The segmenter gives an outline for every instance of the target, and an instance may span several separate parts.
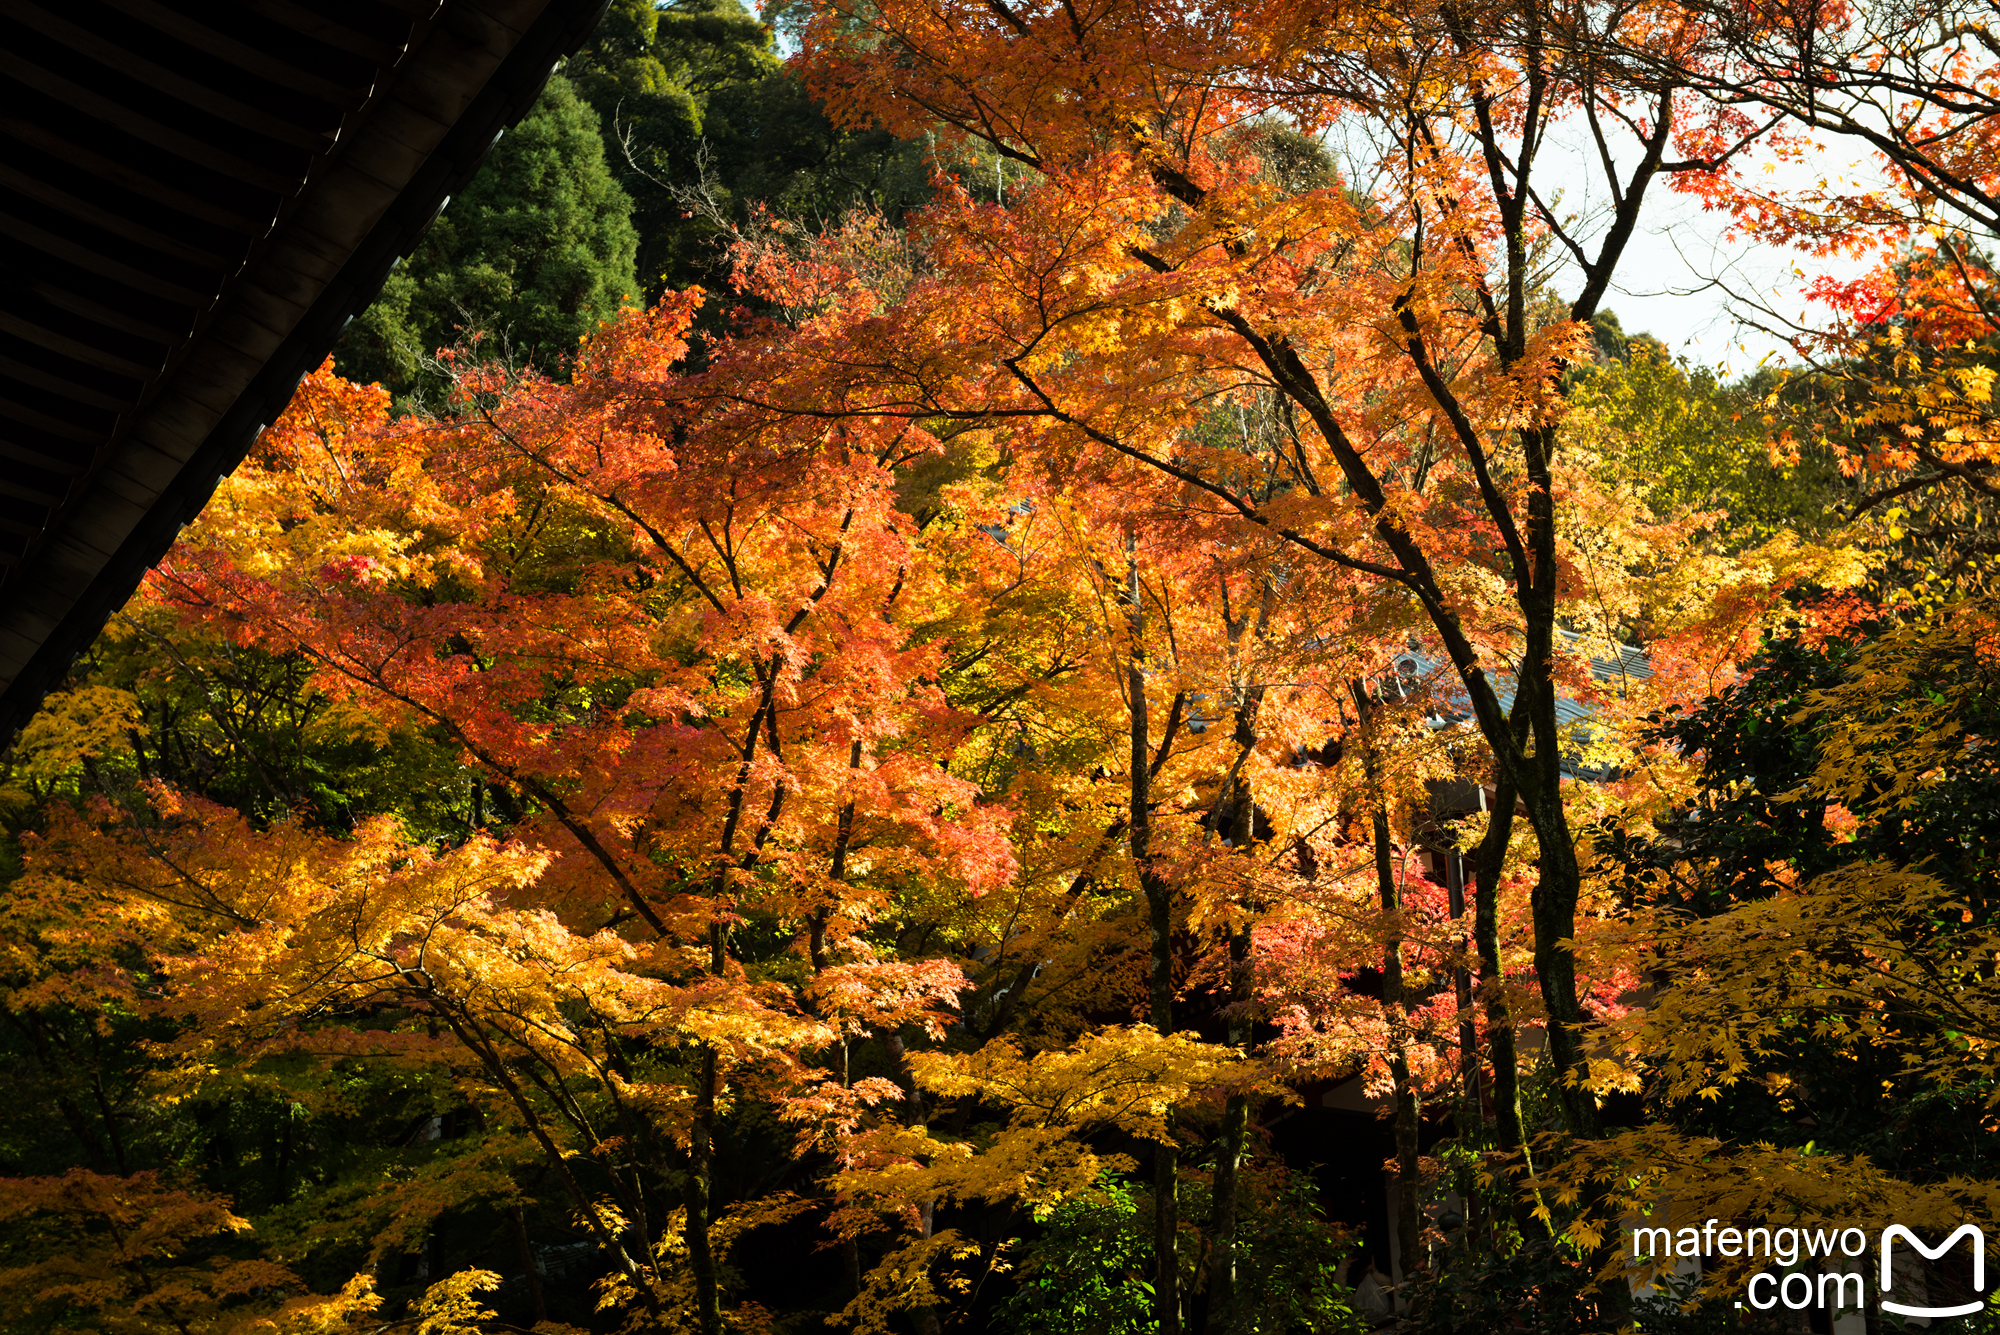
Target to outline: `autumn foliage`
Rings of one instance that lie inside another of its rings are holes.
[[[0,916],[0,999],[70,1161],[23,1154],[0,1207],[0,1310],[21,1329],[321,1332],[345,1328],[898,1332],[1116,1311],[1126,1330],[1357,1330],[1367,1266],[1405,1276],[1383,1307],[1441,1332],[1561,1310],[1544,1329],[1617,1329],[1634,1318],[1616,1230],[1658,1200],[1717,1210],[1990,1209],[1981,1164],[1883,1156],[1879,1100],[1835,1151],[1796,1145],[1798,1101],[1849,1068],[1977,1119],[1999,1075],[1985,825],[1996,632],[1971,576],[1888,597],[1879,531],[1735,524],[1635,474],[1632,404],[1671,379],[1592,366],[1592,329],[1651,190],[1680,189],[1792,238],[1821,201],[1753,192],[1740,162],[1815,125],[1772,131],[1727,82],[1777,36],[1699,7],[1058,5],[892,3],[815,10],[799,60],[832,115],[1013,164],[992,200],[940,170],[932,203],[906,218],[723,219],[733,307],[689,290],[601,325],[557,377],[447,351],[450,402],[392,415],[387,393],[317,370],[14,748],[6,811],[19,849]],[[1837,321],[1803,342],[1858,386],[1837,444],[1803,441],[1781,412],[1735,426],[1781,485],[1787,450],[1827,448],[1865,488],[1857,513],[1951,480],[1974,501],[1990,493],[1985,270],[1949,239],[1882,239],[1946,195],[1840,203],[1886,267],[1828,296]],[[1395,1214],[1343,1215],[1280,1128],[1345,1098],[1388,1122],[1362,1175],[1392,1174]],[[1546,204],[1535,163],[1579,123],[1596,135],[1614,207],[1595,231]],[[1059,1244],[1087,1226],[1107,1261],[1077,1272]]]

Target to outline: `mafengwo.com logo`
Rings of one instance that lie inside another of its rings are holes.
[[[1708,1219],[1702,1227],[1641,1227],[1632,1229],[1632,1257],[1663,1262],[1688,1258],[1739,1261],[1766,1258],[1774,1264],[1749,1276],[1744,1297],[1755,1310],[1858,1309],[1864,1306],[1864,1275],[1859,1270],[1829,1269],[1864,1256],[1870,1249],[1868,1235],[1861,1228],[1719,1227],[1721,1220]],[[1981,1299],[1934,1306],[1927,1295],[1929,1286],[1913,1266],[1896,1267],[1896,1244],[1902,1243],[1929,1262],[1943,1260],[1961,1241],[1970,1241],[1971,1291],[1984,1294],[1986,1241],[1980,1228],[1967,1222],[1933,1248],[1902,1224],[1891,1224],[1878,1236],[1880,1310],[1905,1317],[1944,1318],[1973,1315],[1986,1308]],[[1897,1294],[1898,1283],[1916,1293]]]

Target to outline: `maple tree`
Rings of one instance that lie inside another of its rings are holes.
[[[1555,632],[1593,600],[1564,536],[1599,505],[1589,472],[1562,454],[1565,370],[1578,360],[1647,193],[1662,178],[1708,179],[1757,131],[1747,118],[1679,108],[1676,87],[1642,80],[1597,53],[1605,42],[1692,49],[1702,32],[1639,10],[1605,18],[1611,31],[1573,33],[1595,17],[1528,6],[1242,15],[1103,6],[834,6],[808,34],[808,67],[835,112],[905,130],[940,121],[1030,170],[1004,211],[958,193],[924,219],[935,274],[867,325],[816,312],[799,330],[826,365],[807,395],[875,415],[1036,424],[1046,465],[1076,476],[1140,465],[1191,506],[1263,530],[1302,561],[1373,579],[1408,608],[1403,623],[1448,663],[1495,766],[1490,845],[1475,861],[1476,920],[1495,922],[1501,864],[1517,805],[1535,835],[1534,963],[1554,1066],[1551,1086],[1573,1133],[1597,1134],[1597,1102],[1577,1086],[1586,1016],[1570,943],[1579,937],[1584,879],[1563,785],[1574,741],[1562,734],[1559,694],[1591,691],[1586,663]],[[1612,216],[1595,232],[1546,205],[1533,173],[1560,117],[1635,136],[1623,170],[1605,148]],[[1195,424],[1212,401],[1265,395],[1281,426],[1252,456],[1205,440]],[[1345,172],[1288,173],[1263,117],[1352,144]],[[1553,250],[1573,260],[1574,297],[1553,299],[1536,257]],[[1624,608],[1602,630],[1650,638]],[[1495,1065],[1509,1082],[1515,1065],[1503,1023]],[[1502,1114],[1502,1141],[1524,1150],[1516,1119]],[[1778,559],[1775,587],[1798,578],[1801,563]],[[1397,912],[1392,876],[1383,871],[1381,907]]]
[[[1651,631],[1659,661],[1651,682],[1663,691],[1707,688],[1727,678],[1732,662],[1753,643],[1761,609],[1769,609],[1771,592],[1809,573],[1835,579],[1851,576],[1852,563],[1830,553],[1813,553],[1788,537],[1755,551],[1748,560],[1731,561],[1700,548],[1679,550],[1679,559],[1662,561],[1661,553],[1686,543],[1694,520],[1660,523],[1642,518],[1642,508],[1617,495],[1590,495],[1565,533],[1573,544],[1564,547],[1578,571],[1588,573],[1578,581],[1588,596],[1571,605],[1570,614],[1607,629],[1641,624]],[[861,339],[887,337],[880,326],[920,305],[925,298],[920,279],[903,270],[892,288],[897,305],[882,317],[878,289],[870,288],[861,310],[876,325],[857,328],[843,305],[850,297],[834,284],[855,262],[856,242],[839,238],[806,245],[801,252],[788,249],[782,238],[744,238],[743,253],[755,262],[755,279],[770,298],[798,322],[798,334],[781,334],[784,352],[796,356],[798,343],[806,343],[805,370],[810,375],[813,359],[837,331],[846,356]],[[1345,699],[1364,705],[1373,687],[1357,690],[1349,674],[1379,673],[1381,660],[1364,650],[1360,657],[1321,654],[1320,672],[1333,671],[1331,679],[1321,674],[1317,689],[1320,709],[1291,735],[1301,749],[1312,750],[1347,731]],[[1254,535],[1265,544],[1272,539],[1251,525],[1231,525],[1234,517],[1173,506],[1174,482],[1146,469],[1113,468],[1101,474],[1124,493],[1146,496],[1151,507],[1143,513],[1151,531],[1170,536],[1175,547],[1189,549],[1185,531],[1172,526],[1193,522]],[[1506,1044],[1504,1059],[1496,1059],[1498,1083],[1512,1086],[1517,1064],[1509,1041],[1514,1030],[1496,942],[1484,951],[1490,1010],[1504,1018],[1493,1028],[1495,1045]],[[1497,938],[1497,891],[1512,821],[1498,820],[1491,844],[1489,883],[1494,890],[1482,898],[1482,946],[1490,932]],[[1364,597],[1349,590],[1340,601],[1362,609],[1361,616],[1383,618],[1376,625],[1408,634],[1408,614],[1363,582]],[[1110,581],[1109,571],[1125,566],[1127,591],[1137,572],[1133,539],[1125,537],[1123,560],[1113,544],[1104,544],[1092,558],[1097,580]],[[1165,1191],[1156,1187],[1154,1263],[1164,1271],[1173,1234],[1164,1207]],[[1405,1157],[1414,1159],[1414,1089],[1407,1075],[1401,1079],[1402,1124],[1409,1135]],[[1392,923],[1399,914],[1397,877],[1377,874],[1369,889],[1380,896]],[[1286,804],[1285,784],[1258,786],[1256,807],[1275,812]],[[1351,580],[1351,573],[1330,562],[1327,566],[1288,567],[1287,581],[1301,581],[1311,575],[1336,575]],[[1629,711],[1644,708],[1642,700],[1658,698],[1626,682],[1616,691]],[[881,385],[873,381],[842,382],[842,396],[878,393]],[[1356,787],[1369,794],[1380,790],[1382,776],[1363,767]],[[1032,514],[1040,503],[1030,484],[1022,480],[1023,494],[1017,508]],[[759,406],[788,410],[767,385],[757,388]],[[874,400],[862,399],[867,406],[848,410],[896,420],[902,414],[882,411]],[[1251,448],[1237,455],[1251,459],[1260,472],[1281,477]],[[1125,713],[1132,719],[1144,692],[1128,686]],[[1268,701],[1267,692],[1260,688],[1239,693],[1245,703]],[[1127,611],[1128,633],[1140,624],[1129,615],[1134,599],[1128,591],[1120,596]],[[1188,656],[1180,642],[1188,633],[1185,624],[1174,634],[1177,655],[1185,662]],[[1200,444],[1217,440],[1213,432],[1204,440],[1198,419],[1189,429]],[[1396,932],[1390,929],[1385,960],[1397,957]],[[1319,814],[1340,810],[1339,801],[1320,798]],[[1135,751],[1125,782],[1141,772],[1140,752]],[[1386,850],[1387,841],[1366,836],[1363,845]],[[1170,1290],[1163,1273],[1155,1280],[1155,1294]],[[728,396],[742,392],[723,379],[719,391]],[[1182,696],[1177,692],[1168,721],[1177,718]],[[1161,1302],[1161,1324],[1171,1321],[1169,1304]],[[1619,709],[1610,707],[1605,714],[1607,730],[1615,732],[1610,719]],[[1154,1165],[1163,1183],[1169,1175],[1157,1158]],[[1108,825],[1101,841],[1120,831],[1115,823]],[[1608,706],[1612,697],[1596,691],[1593,698]],[[1521,1133],[1516,1118],[1513,1145],[1520,1149]],[[1149,895],[1151,909],[1160,908],[1162,896]],[[1211,1284],[1210,1302],[1223,1290],[1221,1284]],[[706,384],[694,392],[705,395],[718,391]],[[1138,741],[1140,724],[1133,719],[1132,738]],[[1296,871],[1304,871],[1309,859],[1302,854]],[[1133,659],[1125,674],[1129,682],[1138,660]],[[1399,1009],[1399,1000],[1391,998],[1391,1016]],[[871,374],[881,371],[878,365],[866,366]],[[1569,738],[1571,745],[1581,745],[1581,738]],[[1469,1050],[1473,1044],[1461,1040],[1460,1047]],[[1070,487],[1079,485],[1071,473]]]
[[[1421,10],[1395,17],[1338,8],[1251,19],[1108,4],[1090,9],[994,6],[833,8],[812,32],[809,56],[818,86],[836,112],[900,127],[942,121],[1030,169],[1038,180],[1003,212],[960,197],[936,215],[938,293],[979,290],[975,319],[961,326],[925,295],[904,298],[890,334],[840,329],[838,362],[876,413],[1042,419],[1059,458],[1096,453],[1157,469],[1207,505],[1266,529],[1307,558],[1380,579],[1420,609],[1495,757],[1503,812],[1523,805],[1540,849],[1537,960],[1559,1075],[1578,1069],[1581,1013],[1571,960],[1556,944],[1574,936],[1581,875],[1561,793],[1562,751],[1555,700],[1566,667],[1554,635],[1563,592],[1557,516],[1568,477],[1557,454],[1561,373],[1608,288],[1649,187],[1665,174],[1710,172],[1748,125],[1676,114],[1673,87],[1650,92],[1607,63],[1566,55],[1535,37],[1554,18],[1537,7]],[[1572,113],[1638,133],[1638,163],[1609,181],[1617,212],[1593,248],[1539,201],[1531,175],[1553,118]],[[1203,450],[1180,425],[1210,396],[1258,390],[1281,399],[1286,433],[1259,462],[1285,485],[1267,498],[1244,488],[1235,456]],[[1371,143],[1344,180],[1288,191],[1261,165],[1244,122],[1269,114]],[[1550,243],[1573,251],[1581,289],[1555,319],[1541,318],[1530,252]],[[1570,1126],[1592,1133],[1597,1114],[1587,1097],[1564,1095]],[[1656,45],[1693,40],[1638,14],[1625,18]]]
[[[1892,582],[1923,603],[1950,601],[1962,585],[1984,586],[1995,550],[1991,246],[1999,228],[1992,129],[2000,61],[1987,12],[1952,0],[1890,8],[1843,5],[1801,10],[1780,6],[1687,4],[1681,9],[1711,33],[1697,62],[1665,52],[1634,52],[1630,58],[1679,82],[1711,103],[1765,116],[1793,169],[1777,180],[1737,164],[1717,177],[1711,199],[1734,214],[1738,230],[1841,265],[1848,273],[1799,274],[1818,313],[1752,309],[1751,321],[1786,338],[1805,364],[1788,372],[1792,394],[1772,398],[1791,428],[1781,449],[1829,452],[1850,480],[1843,517],[1868,521],[1879,544],[1900,557]],[[1804,178],[1817,144],[1857,156],[1853,165]]]
[[[1603,1140],[1554,1169],[1551,1190],[1573,1200],[1593,1181],[1627,1211],[1657,1212],[1666,1201],[1721,1218],[1782,1218],[1880,1229],[1897,1220],[1945,1230],[1991,1211],[1994,1168],[1986,1145],[1992,1085],[1986,1027],[1991,865],[1991,608],[1974,602],[1900,627],[1876,618],[1873,637],[1858,646],[1809,627],[1771,641],[1743,679],[1690,714],[1660,719],[1660,732],[1704,757],[1693,801],[1650,838],[1618,843],[1612,851],[1644,913],[1633,921],[1659,990],[1649,1006],[1612,1021],[1621,1058],[1596,1072],[1602,1087],[1644,1080],[1648,1124]],[[1745,1267],[1721,1261],[1705,1267],[1699,1286],[1724,1308]],[[1951,1291],[1961,1281],[1932,1266],[1932,1292]]]
[[[1855,170],[1764,174],[1738,164],[1716,176],[1711,199],[1734,213],[1738,232],[1860,267],[1855,276],[1805,276],[1816,313],[1762,311],[1752,318],[1790,339],[1806,366],[1764,377],[1764,413],[1781,429],[1773,461],[1829,458],[1843,473],[1828,506],[1876,551],[1875,605],[1850,609],[1767,645],[1750,675],[1694,712],[1661,721],[1657,736],[1700,761],[1700,785],[1655,837],[1613,841],[1633,895],[1663,916],[1644,920],[1662,993],[1645,1015],[1630,1015],[1629,1081],[1637,1071],[1657,1124],[1604,1143],[1571,1166],[1605,1187],[1624,1169],[1628,1205],[1671,1197],[1716,1213],[1949,1221],[1989,1212],[1992,1169],[1979,1147],[1985,1097],[1982,979],[1959,952],[1980,953],[1989,849],[1984,746],[1992,529],[1991,101],[1996,57],[1985,13],[1948,4],[1804,9],[1685,5],[1715,35],[1699,61],[1633,56],[1715,103],[1768,114],[1784,151],[1801,163],[1817,144],[1862,152]]]
[[[925,1123],[934,1098],[1000,1098],[996,1086],[947,1073],[904,1049],[905,1030],[936,1035],[969,979],[948,956],[882,954],[907,911],[935,930],[1016,945],[1008,920],[981,922],[978,901],[1015,878],[1006,811],[942,765],[975,720],[948,707],[935,682],[962,608],[939,574],[951,562],[1005,566],[1013,557],[976,525],[947,523],[924,545],[894,509],[891,473],[845,428],[773,452],[756,426],[713,420],[712,483],[686,420],[661,431],[661,376],[680,356],[685,304],[608,331],[573,384],[498,384],[490,367],[466,376],[466,413],[448,420],[388,419],[381,396],[319,373],[155,580],[137,625],[176,619],[191,633],[308,666],[317,710],[425,734],[461,755],[474,777],[468,825],[437,848],[386,816],[327,831],[268,807],[260,823],[145,774],[48,815],[9,917],[33,976],[16,981],[15,1008],[117,1004],[171,1025],[157,1049],[171,1072],[269,1064],[289,1054],[434,1067],[472,1094],[486,1142],[377,1236],[377,1248],[421,1243],[438,1210],[481,1197],[505,1202],[515,1165],[540,1157],[615,1268],[611,1299],[721,1322],[721,1243],[784,1205],[754,1201],[740,1220],[712,1205],[717,1119],[741,1098],[767,1099],[840,1163],[838,1229],[913,1208],[924,1223],[855,1296],[855,1318],[925,1306],[894,1285],[954,1246],[929,1220],[939,1206],[976,1199],[1038,1199],[1051,1127],[983,1149],[968,1179],[954,1138],[930,1149]],[[1244,695],[1223,648],[1246,624],[1201,625],[1178,608],[1185,586],[1156,586],[1173,657],[1133,676],[1134,624],[1122,611],[1101,623],[1092,677],[1112,690],[1037,702],[1063,712],[1113,707],[1145,765],[1122,779],[1128,861],[1168,919],[1149,968],[1170,992],[1172,906],[1158,862],[1182,882],[1187,840],[1215,834],[1215,809],[1273,762],[1233,731],[1198,747],[1212,777],[1160,828],[1144,782],[1201,783],[1185,743],[1208,733],[1200,700]],[[37,774],[68,775],[120,744],[140,713],[131,694],[93,687],[63,700],[23,738]],[[1226,1058],[1163,1032],[1157,1058],[1135,1031],[1110,1030],[1096,1041],[1159,1110],[1228,1077]],[[1062,1136],[1165,1123],[1063,1113]],[[888,1076],[852,1072],[848,1050],[877,1039]],[[1175,699],[1153,742],[1144,701],[1171,680]],[[1183,580],[1271,581],[1203,559]],[[877,447],[921,453],[922,438],[898,425]],[[654,461],[610,432],[675,446]],[[660,1181],[679,1205],[663,1218],[646,1202]],[[1066,1100],[1097,1077],[1061,1066]],[[1066,568],[1090,570],[1087,548],[1067,545]],[[987,977],[1017,976],[1018,964],[994,955]],[[1203,633],[1218,657],[1198,666]]]
[[[398,395],[437,393],[443,379],[427,366],[442,347],[478,338],[487,353],[538,364],[553,374],[563,370],[579,338],[614,313],[636,291],[631,203],[608,169],[595,114],[563,75],[553,75],[529,114],[495,145],[482,168],[428,228],[409,263],[389,275],[382,292],[343,333],[335,355],[349,376],[385,381]]]
[[[1087,1318],[1155,1332],[1351,1328],[1335,1227],[1268,1137],[1291,1103],[1355,1078],[1389,1123],[1402,1314],[1429,1329],[1489,1328],[1546,1302],[1549,1327],[1613,1329],[1629,1317],[1615,1221],[1663,1195],[1739,1213],[1795,1200],[1934,1218],[1990,1200],[1983,1162],[1866,1159],[1879,1123],[1823,1154],[1784,1128],[1835,1072],[1865,1068],[1959,1123],[1991,1082],[1985,829],[1992,617],[1977,601],[1913,619],[1835,596],[1866,564],[1813,506],[1838,458],[1890,501],[1950,480],[1983,495],[1982,278],[1963,247],[1881,241],[1904,304],[1824,337],[1869,399],[1852,435],[1786,458],[1784,386],[1712,384],[1645,351],[1590,366],[1644,201],[1664,185],[1797,229],[1805,205],[1752,191],[1736,168],[1758,139],[1793,152],[1725,83],[1746,30],[1699,6],[1350,8],[890,3],[815,11],[800,64],[844,127],[935,146],[931,206],[805,222],[677,195],[726,246],[728,293],[671,292],[594,330],[562,381],[448,353],[432,410],[392,415],[385,392],[318,371],[14,750],[4,809],[20,840],[0,926],[8,1032],[51,1094],[37,1157],[0,1232],[48,1319],[83,1327],[333,1329],[364,1312],[439,1335],[508,1321],[702,1331],[769,1329],[803,1312],[870,1335],[1003,1319],[1047,1326],[1072,1280]],[[1580,220],[1542,188],[1568,129],[1599,153],[1610,211]],[[827,1256],[822,1292],[788,1294],[756,1271],[766,1238]],[[1943,187],[1926,186],[1864,218],[1885,239]],[[597,46],[597,96],[647,71]],[[763,41],[733,19],[717,28],[760,71]],[[138,1211],[161,1221],[143,1256],[123,1239]],[[1635,1131],[1607,1100],[1649,1098]],[[1877,425],[1917,445],[1858,444]]]

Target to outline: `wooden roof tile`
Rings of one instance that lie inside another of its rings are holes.
[[[338,0],[30,0],[0,12],[0,135],[14,148],[0,165],[0,223],[27,260],[28,280],[1,290],[0,493],[8,497],[0,564],[0,741],[10,737],[290,396],[300,374],[322,360],[344,322],[369,301],[448,195],[460,189],[500,131],[524,114],[556,61],[589,35],[605,0],[388,0],[363,7]]]

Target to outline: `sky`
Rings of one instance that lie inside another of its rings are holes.
[[[1764,360],[1797,360],[1781,332],[1789,325],[1821,326],[1828,313],[1805,300],[1804,290],[1820,276],[1855,277],[1865,269],[1862,262],[1822,258],[1736,231],[1729,213],[1704,210],[1698,197],[1674,191],[1662,177],[1649,188],[1638,226],[1600,309],[1614,311],[1627,335],[1652,334],[1674,354],[1718,371],[1725,379],[1750,373]],[[1600,153],[1580,116],[1553,125],[1537,156],[1531,180],[1535,190],[1587,252],[1595,253],[1611,212]],[[1795,162],[1779,162],[1758,156],[1754,146],[1739,161],[1739,170],[1764,176],[1773,192],[1805,191],[1824,180],[1843,190],[1883,185],[1883,169],[1874,153],[1855,140],[1827,135],[1816,151]],[[1328,148],[1351,165],[1368,162],[1376,151],[1365,133],[1349,138],[1338,125],[1329,133]],[[1640,150],[1636,140],[1614,136],[1607,142],[1622,179],[1627,179]],[[1553,291],[1565,298],[1575,297],[1582,276],[1572,264],[1553,276]]]
[[[1802,293],[1806,282],[1830,269],[1827,261],[1749,238],[1728,236],[1728,218],[1703,211],[1694,199],[1663,193],[1651,201],[1606,305],[1616,311],[1627,334],[1649,333],[1661,339],[1673,352],[1732,376],[1746,373],[1764,359],[1789,360],[1790,348],[1767,330],[1777,327],[1769,314],[1752,309],[1755,304],[1796,322],[1809,323],[1815,317]]]
[[[1805,286],[1819,275],[1856,276],[1862,266],[1829,261],[1748,237],[1729,235],[1731,218],[1703,210],[1697,200],[1666,189],[1663,183],[1653,188],[1606,307],[1615,312],[1628,336],[1646,332],[1662,340],[1672,353],[1717,370],[1726,378],[1751,372],[1764,360],[1794,360],[1784,340],[1755,326],[1775,327],[1772,312],[1797,323],[1814,323],[1821,316],[1802,297]],[[1594,149],[1579,123],[1563,127],[1537,164],[1542,191],[1561,190],[1575,208],[1592,180],[1601,181]],[[1822,173],[1851,181],[1879,182],[1881,169],[1871,151],[1832,136],[1805,166],[1776,166],[1771,177],[1776,185],[1803,186]],[[1634,146],[1613,144],[1614,159],[1628,170]],[[797,43],[781,32],[779,50],[792,55]],[[1601,195],[1582,200],[1586,211],[1605,202]],[[1558,285],[1567,295],[1575,283]]]
[[[1749,372],[1764,358],[1783,360],[1792,356],[1782,340],[1746,322],[1744,316],[1773,328],[1772,315],[1751,310],[1756,303],[1789,320],[1810,323],[1824,317],[1804,300],[1803,288],[1819,275],[1854,276],[1861,265],[1809,256],[1757,238],[1731,235],[1731,217],[1703,210],[1698,200],[1655,185],[1605,306],[1616,312],[1627,335],[1650,332],[1675,353],[1735,376]],[[1809,186],[1817,176],[1874,183],[1881,179],[1875,157],[1852,141],[1829,138],[1806,164],[1773,166],[1770,177],[1775,187]],[[1586,186],[1579,143],[1571,143],[1563,154],[1542,158],[1542,169],[1552,172],[1569,208],[1578,208]],[[1599,197],[1581,201],[1586,210],[1603,200]],[[1566,294],[1574,279],[1559,286]]]

